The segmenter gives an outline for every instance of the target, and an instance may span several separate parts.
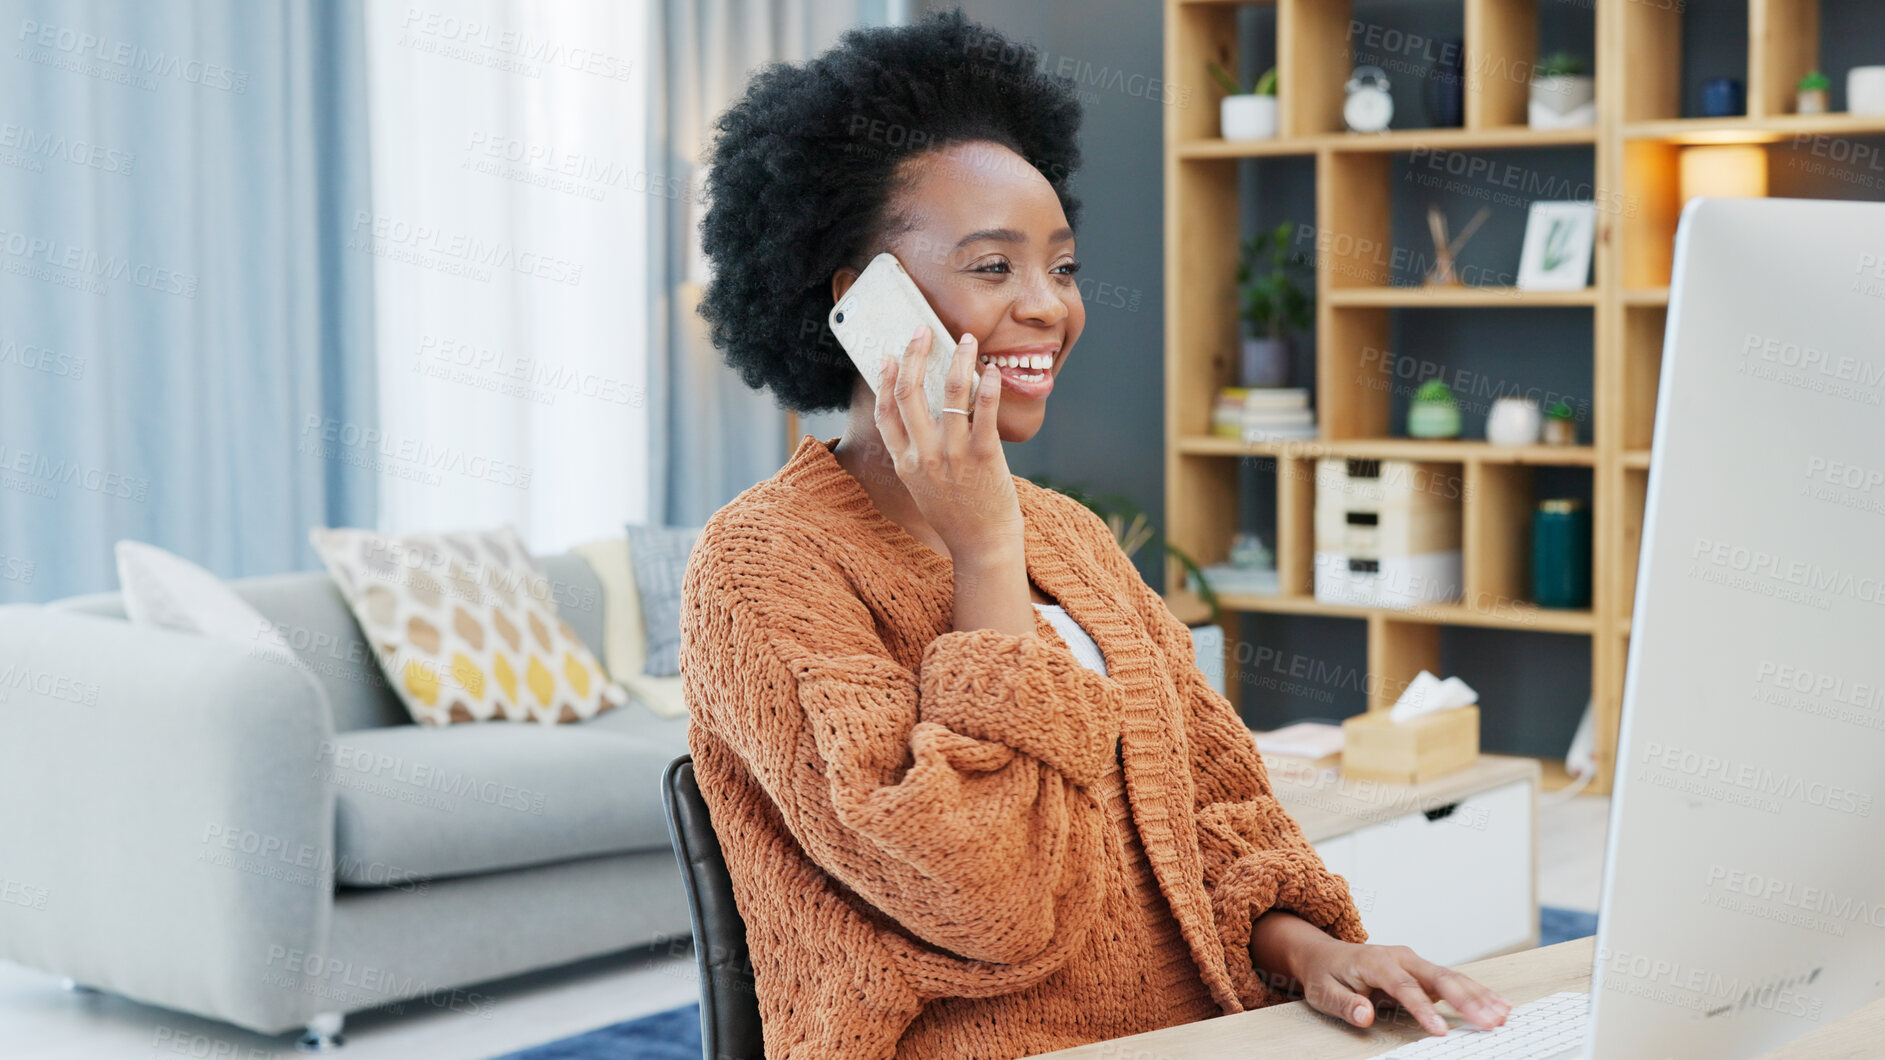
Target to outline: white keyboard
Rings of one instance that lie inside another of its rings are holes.
[[[1444,1037],[1430,1037],[1381,1055],[1377,1060],[1553,1060],[1579,1056],[1588,1022],[1589,993],[1583,992],[1562,992],[1513,1008],[1502,1026],[1491,1030],[1477,1030],[1469,1027],[1457,1028]]]

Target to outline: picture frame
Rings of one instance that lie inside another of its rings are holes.
[[[1519,290],[1553,291],[1580,290],[1589,286],[1595,234],[1595,203],[1590,201],[1534,201],[1529,208],[1516,285]]]

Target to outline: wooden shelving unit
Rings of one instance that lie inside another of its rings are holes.
[[[1527,69],[1539,53],[1539,0],[1458,0],[1463,6],[1467,74],[1465,127],[1362,135],[1344,132],[1340,106],[1350,63],[1351,4],[1342,0],[1165,0],[1166,83],[1190,87],[1193,105],[1166,109],[1166,529],[1171,541],[1205,564],[1224,560],[1238,523],[1239,458],[1275,460],[1278,596],[1220,596],[1227,610],[1344,618],[1366,622],[1371,709],[1384,709],[1419,669],[1438,670],[1441,628],[1473,626],[1589,636],[1598,727],[1599,792],[1610,788],[1646,489],[1679,200],[1677,158],[1686,144],[1775,143],[1800,134],[1885,135],[1885,118],[1791,114],[1793,84],[1819,62],[1819,0],[1749,0],[1747,117],[1704,119],[1682,117],[1681,57],[1683,5],[1594,0],[1598,124],[1585,130],[1535,131],[1524,125],[1528,85],[1509,71]],[[1571,292],[1395,287],[1379,258],[1343,246],[1392,246],[1391,164],[1398,153],[1441,149],[1482,152],[1540,148],[1590,152],[1600,212],[1592,288]],[[1407,310],[1586,306],[1592,311],[1593,445],[1505,449],[1475,441],[1429,442],[1388,436],[1391,412],[1386,359],[1361,353],[1388,349],[1393,314]],[[1217,388],[1233,384],[1241,335],[1234,270],[1240,236],[1240,166],[1247,160],[1293,157],[1312,161],[1317,232],[1342,235],[1318,249],[1314,390],[1320,436],[1316,440],[1246,444],[1208,433]],[[1456,465],[1463,483],[1464,600],[1407,611],[1325,604],[1312,597],[1314,464],[1322,456],[1408,458]],[[1593,499],[1593,606],[1587,611],[1547,611],[1524,602],[1534,468],[1590,468]],[[1239,69],[1238,9],[1245,5],[1274,7],[1280,136],[1265,142],[1226,142],[1217,136],[1217,91],[1204,73],[1208,61]],[[1173,562],[1166,574],[1168,592],[1183,597],[1184,572]]]

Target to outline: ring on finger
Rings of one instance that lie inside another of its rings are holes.
[[[948,413],[957,413],[967,416],[971,414],[969,410],[945,407],[941,412]]]

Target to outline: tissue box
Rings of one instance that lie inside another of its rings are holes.
[[[1479,710],[1475,704],[1428,713],[1402,723],[1391,722],[1387,711],[1374,711],[1351,717],[1342,722],[1345,740],[1342,755],[1342,773],[1355,778],[1414,785],[1473,765],[1479,753]]]

